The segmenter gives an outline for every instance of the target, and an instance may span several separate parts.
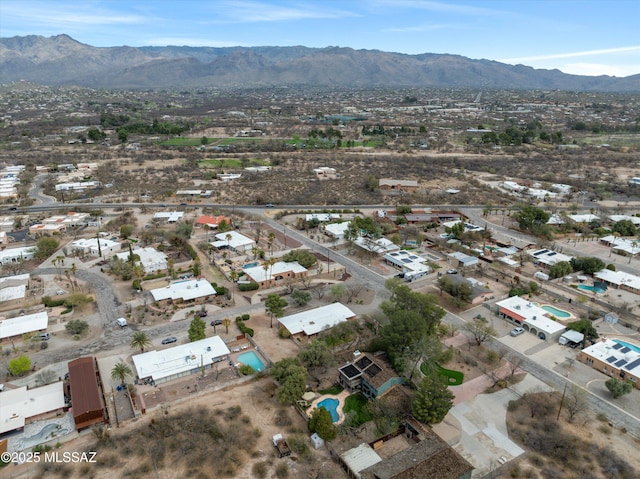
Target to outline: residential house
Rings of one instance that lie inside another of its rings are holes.
[[[155,248],[149,247],[137,248],[132,250],[133,255],[137,255],[140,259],[136,262],[141,265],[145,274],[151,274],[157,272],[166,270],[168,266],[167,257],[165,253],[157,251]],[[115,254],[116,257],[125,262],[129,260],[129,251]]]
[[[84,238],[73,241],[68,245],[73,254],[94,256],[97,257],[110,257],[122,250],[122,245],[121,243],[104,238]]]
[[[208,216],[204,215],[197,218],[194,224],[199,227],[203,227],[211,229],[217,229],[219,224],[223,221],[228,225],[231,226],[231,219],[223,215],[217,216]]]
[[[384,192],[413,192],[417,190],[419,186],[418,181],[412,180],[398,180],[386,178],[381,178],[379,181],[379,189]]]
[[[286,262],[280,261],[270,265],[266,264],[267,268],[265,271],[265,265],[261,265],[243,269],[247,278],[251,281],[259,284],[261,288],[276,286],[284,281],[291,279],[305,277],[308,275],[308,270],[295,261],[293,262]]]
[[[36,420],[40,420],[55,416],[63,411],[66,406],[62,380],[44,386],[29,388],[24,386],[11,389],[7,388],[0,393],[0,431],[0,435],[25,428],[24,426]]]
[[[608,339],[598,342],[584,349],[578,354],[577,359],[581,362],[612,377],[631,382],[637,389],[640,389],[640,347],[621,341],[614,339]]]
[[[566,329],[564,325],[557,321],[555,321],[551,318],[552,314],[546,310],[527,300],[518,296],[514,296],[498,302],[497,301],[498,314],[501,318],[507,320],[546,341],[557,341],[559,337]]]
[[[358,355],[355,360],[338,369],[338,381],[340,385],[351,392],[360,392],[366,397],[370,399],[375,399],[383,395],[396,385],[403,383],[403,379],[397,375],[388,362],[380,356],[375,356],[368,353]]]
[[[314,336],[323,331],[343,322],[354,319],[356,314],[347,307],[340,303],[336,302],[331,304],[280,318],[277,319],[280,325],[288,331],[294,337],[309,337]]]
[[[8,264],[13,263],[18,263],[29,260],[33,259],[36,249],[35,247],[20,247],[18,248],[8,248],[0,251],[0,265]]]
[[[218,233],[215,235],[216,241],[209,242],[212,246],[218,249],[228,249],[240,254],[243,254],[251,251],[256,245],[255,241],[235,231],[230,231],[226,232]]]
[[[158,220],[165,221],[170,224],[174,224],[182,220],[184,216],[184,212],[178,211],[172,211],[168,212],[156,212],[152,218]]]
[[[68,392],[71,398],[71,403],[76,429],[79,431],[98,423],[109,423],[109,418],[104,399],[104,392],[102,386],[102,382],[95,357],[82,357],[69,362],[68,365],[69,375]]]
[[[15,340],[21,340],[24,334],[45,332],[48,326],[48,314],[45,310],[36,313],[13,317],[0,319],[0,343]]]
[[[606,284],[606,285],[621,289],[631,292],[635,294],[640,294],[640,276],[635,275],[621,271],[613,271],[606,269],[594,273],[594,278]]]
[[[185,280],[173,282],[165,287],[154,289],[150,291],[154,301],[176,301],[201,303],[212,299],[216,296],[216,292],[212,285],[205,279],[200,279],[196,280]]]

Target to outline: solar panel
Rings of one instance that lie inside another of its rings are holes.
[[[631,351],[631,349],[625,346],[620,352],[625,354]]]
[[[557,254],[556,252],[552,252],[548,254],[549,257],[553,256]]]
[[[619,368],[620,367],[624,366],[627,362],[627,360],[623,359],[621,359],[621,360],[615,363],[615,366]]]
[[[627,371],[628,370],[631,370],[640,365],[640,358],[638,358],[626,366]]]
[[[614,356],[611,356],[606,359],[607,362],[612,363],[618,359]]]
[[[622,344],[616,343],[612,346],[614,347],[612,348],[617,350],[623,347]]]

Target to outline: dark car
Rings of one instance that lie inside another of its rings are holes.
[[[169,337],[164,339],[160,342],[164,345],[173,343],[177,341],[178,340],[174,337]]]
[[[214,319],[216,320],[212,320],[210,324],[212,325],[210,326],[215,326],[220,325],[222,324],[222,320],[218,319]]]
[[[202,310],[197,313],[198,317],[203,318],[201,317],[206,317],[208,314],[209,313],[205,310]]]

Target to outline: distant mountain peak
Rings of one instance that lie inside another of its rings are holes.
[[[553,89],[579,91],[640,91],[640,75],[623,78],[605,76],[593,77],[565,74],[557,70],[538,70],[525,65],[508,65],[492,60],[475,60],[458,55],[426,53],[413,55],[371,50],[356,50],[350,47],[328,46],[324,48],[294,47],[229,47],[225,48],[168,46],[164,47],[95,47],[81,43],[65,33],[46,38],[34,35],[20,37],[0,38],[0,84],[23,80],[46,85],[73,85],[104,88],[171,88],[244,85],[248,87],[289,84],[343,87],[404,87],[510,89]]]

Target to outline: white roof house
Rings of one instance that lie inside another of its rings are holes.
[[[613,339],[605,339],[607,340],[597,342],[581,351],[581,355],[589,356],[600,361],[610,364],[612,368],[614,367],[620,371],[625,371],[636,377],[640,377],[640,354],[634,349],[628,347],[624,344],[620,343]]]
[[[287,329],[293,335],[303,332],[305,335],[310,336],[318,333],[325,329],[330,328],[355,316],[355,313],[341,303],[332,303],[325,306],[283,317],[278,319],[281,325]]]
[[[139,256],[139,262],[142,266],[145,273],[149,274],[158,271],[166,270],[168,266],[166,254],[162,253],[151,247],[146,247],[144,248],[137,248],[132,250],[132,253]],[[125,262],[129,260],[129,252],[127,251],[114,255]]]
[[[68,212],[66,215],[56,215],[42,220],[42,224],[57,224],[74,225],[78,225],[87,224],[91,216],[89,213]]]
[[[340,219],[341,215],[336,213],[314,213],[310,214],[306,214],[305,219],[308,222],[313,220],[317,220],[320,222],[328,222],[335,219]]]
[[[250,277],[255,282],[260,283],[265,281],[269,281],[273,279],[280,279],[277,277],[283,274],[291,272],[297,275],[301,273],[305,273],[307,269],[301,266],[297,261],[291,262],[286,262],[280,261],[275,263],[265,271],[264,266],[257,266],[243,269],[246,275]]]
[[[598,221],[601,219],[597,216],[592,214],[577,214],[573,215],[568,215],[568,217],[577,223],[590,223],[594,221]]]
[[[250,251],[256,245],[255,241],[235,231],[227,231],[229,232],[218,233],[215,235],[216,241],[209,243],[216,248],[223,248],[227,247],[238,252],[245,252]],[[227,238],[228,234],[230,238]]]
[[[341,455],[341,458],[352,474],[351,477],[361,477],[359,473],[364,470],[382,461],[382,459],[369,444],[363,443],[355,448],[348,450]]]
[[[205,279],[198,280],[188,280],[172,282],[172,283],[165,287],[154,289],[150,291],[155,301],[159,301],[169,299],[187,301],[209,296],[215,295],[216,292],[212,285]]]
[[[55,188],[56,191],[79,191],[92,188],[97,188],[101,187],[101,183],[98,181],[89,181],[85,182],[81,182],[61,183],[56,185]]]
[[[206,368],[228,356],[230,351],[222,339],[218,335],[197,341],[172,347],[159,351],[150,351],[133,356],[132,358],[138,377],[142,379],[149,378],[157,382],[167,381],[185,375],[200,371],[202,367]]]
[[[0,393],[0,402],[2,406],[0,409],[0,435],[25,426],[25,421],[29,418],[37,416],[63,408],[65,405],[65,401],[62,380],[43,386],[29,389],[25,386],[14,389],[7,389]]]
[[[0,264],[18,263],[21,261],[31,260],[34,256],[36,248],[34,247],[21,247],[19,248],[13,248],[2,250],[0,252]]]
[[[606,269],[594,273],[594,278],[616,287],[630,290],[636,293],[640,292],[640,277],[632,274],[621,271],[613,271]]]
[[[454,252],[447,255],[447,256],[457,261],[460,266],[465,267],[469,267],[478,264],[479,261],[477,257],[472,255],[468,255],[464,253],[460,252]]]
[[[615,223],[619,221],[626,220],[632,222],[635,226],[639,226],[640,224],[640,217],[636,216],[622,215],[609,215],[609,220]]]
[[[526,330],[541,337],[541,339],[549,340],[561,336],[559,335],[567,329],[564,325],[550,318],[551,313],[533,303],[518,296],[514,296],[495,303],[499,310],[500,315],[506,316],[520,324]]]
[[[348,220],[347,222],[337,223],[333,223],[325,225],[324,228],[325,233],[337,239],[343,239],[345,231],[349,228],[350,223]]]
[[[554,265],[560,262],[570,262],[573,257],[569,256],[547,249],[539,249],[541,250],[530,251],[529,254],[533,256],[534,262],[538,262],[545,265],[550,266]]]
[[[415,274],[422,273],[428,273],[430,270],[429,266],[426,264],[428,260],[412,252],[404,250],[388,253],[383,256],[383,259],[401,269],[402,272]]]
[[[27,273],[25,274],[17,275],[0,278],[0,303],[13,300],[24,299],[31,274]]]
[[[165,220],[169,223],[175,223],[181,220],[184,216],[184,212],[178,211],[172,211],[168,212],[156,212],[153,217],[155,219],[160,219]]]
[[[373,239],[360,236],[354,240],[354,244],[364,249],[374,253],[381,254],[400,250],[400,247],[394,243],[390,240],[386,238]]]
[[[620,251],[634,256],[640,253],[640,240],[634,239],[630,240],[612,235],[601,237],[599,241],[604,244],[609,245],[615,251]]]
[[[42,311],[37,313],[0,320],[0,342],[4,339],[20,336],[24,334],[29,333],[46,330],[48,326],[48,315],[46,311]]]
[[[121,250],[121,243],[103,238],[83,238],[71,242],[69,246],[73,250],[83,252],[81,253],[96,256],[109,256]],[[97,246],[99,241],[99,247]]]

